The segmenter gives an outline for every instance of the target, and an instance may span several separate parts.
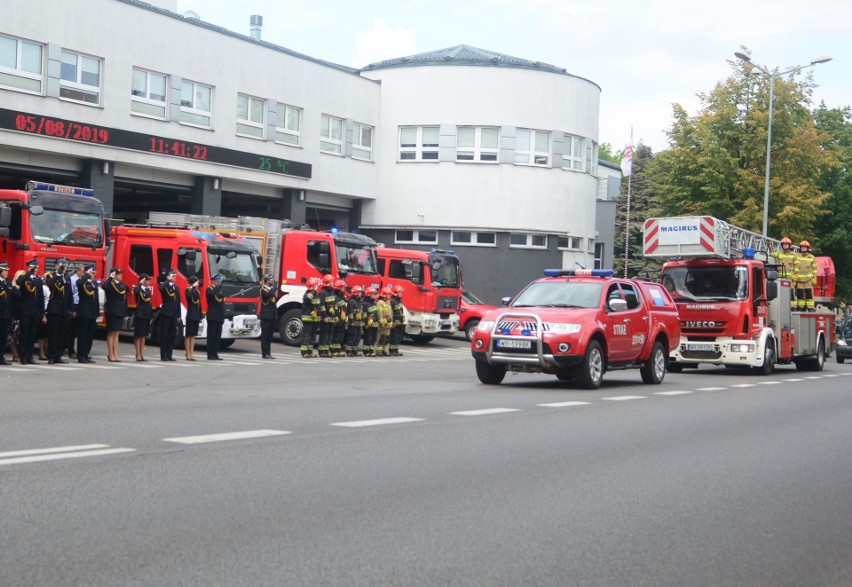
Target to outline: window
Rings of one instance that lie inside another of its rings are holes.
[[[422,267],[419,262],[408,260],[390,260],[390,264],[388,268],[388,277],[394,279],[405,279],[410,281],[415,284],[422,284]]]
[[[568,169],[576,171],[583,171],[584,154],[583,145],[584,142],[582,138],[576,136],[565,134],[564,138],[563,153],[563,169]]]
[[[131,111],[136,114],[162,119],[166,119],[167,109],[167,79],[165,75],[148,71],[138,68],[133,68],[132,72],[131,93]]]
[[[373,128],[359,123],[355,123],[354,127],[352,151],[352,157],[358,159],[372,161]]]
[[[203,257],[200,249],[189,248],[185,249],[179,249],[178,254],[177,271],[183,276],[188,278],[194,275],[198,277],[203,284],[204,280]],[[193,251],[196,255],[186,255],[188,251]]]
[[[339,155],[343,155],[343,120],[341,119],[326,115],[322,115],[321,124],[321,134],[320,149],[322,152],[331,153]]]
[[[129,266],[137,276],[142,273],[145,273],[151,277],[156,278],[157,274],[155,270],[153,252],[150,245],[131,245],[129,256]]]
[[[43,46],[38,44],[6,36],[0,34],[0,87],[8,88],[41,94],[43,81]]]
[[[565,237],[558,237],[557,248],[565,250],[582,250],[583,239],[580,237],[572,237],[569,236]]]
[[[312,240],[307,242],[307,262],[324,274],[331,272],[331,251],[329,243],[324,241],[318,240],[316,241]]]
[[[548,165],[550,160],[550,133],[543,131],[518,128],[516,136],[515,163],[527,165]]]
[[[457,132],[457,153],[456,157],[457,161],[466,161],[497,162],[498,154],[499,129],[491,127],[458,127]]]
[[[275,132],[275,141],[281,143],[293,146],[300,146],[300,140],[302,109],[280,103],[278,105]]]
[[[169,248],[165,248],[163,249],[157,249],[157,260],[159,271],[157,275],[164,276],[166,272],[174,267],[172,263],[173,251]],[[156,275],[153,272],[148,274],[151,276]]]
[[[399,157],[399,161],[424,161],[429,160],[438,161],[439,133],[439,126],[424,126],[422,127],[400,127],[399,132],[399,146],[400,144]]]
[[[453,231],[451,234],[451,244],[456,245],[481,246],[496,246],[496,233],[492,232]]]
[[[186,124],[206,128],[211,128],[212,114],[212,87],[184,80],[181,87],[181,99],[180,122]]]
[[[61,53],[60,84],[60,97],[78,102],[95,105],[100,105],[101,59],[80,54],[63,49]]]
[[[512,233],[510,236],[510,248],[547,248],[547,235],[523,234]]]
[[[261,99],[242,94],[238,94],[237,105],[236,135],[262,139],[264,136],[264,128],[266,101]]]
[[[594,258],[594,269],[604,269],[603,265],[605,249],[605,243],[595,243]]]
[[[640,305],[640,299],[636,291],[634,286],[630,284],[622,283],[621,286],[625,301],[627,301],[628,309],[637,309]]]
[[[432,244],[437,244],[438,240],[437,235],[437,231],[431,230],[395,230],[395,243],[409,243]]]
[[[585,170],[594,175],[596,175],[597,164],[599,152],[598,144],[591,140],[586,140],[586,165]]]

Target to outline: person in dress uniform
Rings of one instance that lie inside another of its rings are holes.
[[[12,298],[13,288],[8,278],[9,270],[9,265],[5,262],[0,262],[0,365],[8,365],[12,364],[5,359],[5,349],[9,340],[11,330],[12,318]]]
[[[95,280],[96,267],[93,263],[86,266],[82,277],[76,281],[79,297],[79,302],[76,307],[77,325],[77,362],[82,363],[95,363],[90,354],[94,337],[99,310],[98,284]]]
[[[49,364],[64,364],[68,362],[61,358],[67,345],[68,332],[73,302],[70,279],[66,272],[67,263],[65,259],[60,258],[55,261],[54,271],[46,273],[44,277],[45,285],[50,293],[47,307],[48,351]]]
[[[188,279],[188,286],[185,291],[186,313],[185,320],[184,343],[186,360],[191,361],[195,361],[194,356],[195,343],[200,329],[200,324],[203,319],[203,315],[201,303],[201,293],[198,288],[200,281],[198,277],[194,275]]]
[[[33,360],[33,348],[37,341],[37,335],[39,324],[46,323],[46,312],[43,280],[38,274],[38,262],[35,258],[27,262],[27,271],[18,277],[16,282],[20,290],[20,355],[22,364],[36,364]]]
[[[266,274],[262,280],[262,286],[260,292],[261,301],[258,311],[258,315],[261,325],[261,335],[260,339],[262,358],[267,359],[273,359],[271,352],[271,346],[275,323],[277,316],[277,298],[275,284],[275,280],[272,275]]]
[[[168,269],[165,275],[165,279],[159,286],[162,300],[158,317],[159,326],[160,354],[161,361],[174,361],[173,352],[176,336],[176,330],[181,318],[181,306],[180,291],[175,282],[177,273],[172,269]]]
[[[223,278],[222,274],[215,274],[211,280],[211,285],[206,289],[207,311],[206,319],[207,323],[207,356],[208,360],[222,360],[218,355],[225,316],[224,314],[225,298],[221,290]]]
[[[106,338],[108,358],[109,362],[120,362],[118,355],[119,334],[122,329],[124,320],[127,314],[127,298],[128,288],[122,281],[122,271],[115,266],[110,272],[108,277],[101,286],[105,293],[105,305],[104,309],[106,324]]]
[[[139,281],[133,290],[136,301],[136,305],[134,313],[134,341],[136,361],[146,361],[144,355],[146,339],[149,336],[151,324],[153,318],[152,299],[152,289],[149,283],[149,277],[145,272],[139,275]]]

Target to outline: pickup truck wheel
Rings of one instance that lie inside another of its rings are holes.
[[[475,360],[476,368],[476,372],[479,379],[482,383],[492,385],[499,385],[503,380],[506,374],[506,368],[502,366],[491,365],[483,361]]]
[[[467,341],[471,341],[473,337],[475,331],[479,323],[479,319],[470,319],[466,324],[464,329],[465,335]]]
[[[303,324],[301,318],[301,310],[297,309],[292,309],[285,312],[279,321],[279,333],[284,344],[291,346],[299,346],[301,343],[303,328]]]
[[[599,342],[594,340],[590,341],[584,358],[581,364],[574,369],[574,379],[581,388],[588,389],[596,389],[600,387],[605,369],[605,361],[601,346]]]
[[[667,364],[667,354],[661,342],[655,341],[649,360],[640,368],[640,372],[642,380],[645,384],[661,384],[665,376]]]
[[[768,339],[765,346],[763,366],[754,369],[760,375],[769,375],[773,373],[775,369],[776,358],[774,341]]]

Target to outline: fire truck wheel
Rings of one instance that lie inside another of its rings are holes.
[[[667,354],[663,345],[660,341],[655,341],[650,357],[647,363],[640,368],[641,377],[643,382],[647,384],[661,384],[665,376],[667,364]]]
[[[226,349],[230,347],[235,343],[235,339],[224,339],[220,341],[219,349]]]
[[[279,334],[285,345],[292,346],[299,346],[301,343],[303,328],[303,324],[301,320],[301,309],[292,309],[285,312],[279,321]]]
[[[820,337],[818,344],[817,353],[815,357],[811,359],[797,361],[796,364],[797,370],[822,371],[825,363],[826,356],[824,339]]]
[[[574,371],[574,378],[579,387],[586,389],[596,389],[600,387],[605,369],[605,361],[602,349],[600,343],[595,340],[589,342],[585,356],[581,364],[576,367]]]
[[[479,323],[479,320],[475,319],[470,319],[466,324],[464,329],[465,335],[467,341],[471,341],[472,338]]]
[[[506,374],[506,368],[498,365],[491,365],[483,361],[476,360],[476,372],[479,379],[482,383],[492,385],[499,385],[503,380]]]
[[[765,346],[763,366],[754,369],[760,375],[769,375],[773,373],[775,369],[776,357],[774,341],[768,339]]]
[[[410,337],[414,344],[422,345],[427,344],[434,340],[435,336],[431,335],[417,334],[419,335],[414,335]]]

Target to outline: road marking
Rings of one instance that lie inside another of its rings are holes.
[[[773,385],[782,383],[782,381],[760,381],[762,382],[758,382],[762,385]]]
[[[799,382],[804,381],[804,379],[798,378],[792,378],[783,380],[785,382]]]
[[[229,365],[235,365],[254,366],[258,366],[264,363],[258,362],[249,362],[241,361],[225,360],[225,363]]]
[[[601,399],[608,401],[627,401],[641,399],[647,399],[647,396],[637,396],[628,395],[624,396],[618,396],[603,398]]]
[[[92,450],[77,452],[63,452],[51,454],[43,454],[13,458],[9,458],[0,460],[0,466],[16,464],[40,462],[48,461],[90,457],[131,452],[135,452],[135,449],[127,448],[106,448],[98,450]]]
[[[203,435],[180,437],[176,437],[163,439],[163,441],[184,444],[197,444],[222,441],[238,440],[267,437],[291,434],[289,431],[273,430],[255,430],[248,431]]]
[[[538,406],[543,407],[556,407],[554,408],[563,407],[573,407],[586,405],[590,405],[590,402],[574,401],[565,401],[567,402],[546,403],[542,404],[538,404]]]
[[[83,367],[79,367],[67,365],[43,365],[39,368],[49,370],[74,371],[83,369]]]
[[[490,409],[485,409],[464,411],[452,412],[451,415],[468,416],[473,416],[490,415],[504,413],[515,412],[520,411],[519,409],[503,408],[492,408]]]
[[[727,388],[725,387],[707,387],[705,388],[699,388],[695,391],[717,391],[724,390]]]
[[[815,380],[823,378],[822,376],[806,376],[808,377],[804,377],[804,379],[809,380]]]
[[[0,453],[0,458],[1,458],[36,455],[42,454],[68,452],[90,450],[95,449],[106,448],[110,445],[100,444],[93,444],[89,445],[85,445],[58,447],[42,449],[38,449],[4,452]]]
[[[664,392],[655,392],[655,395],[674,396],[690,394],[694,393],[691,391],[666,391]]]
[[[823,375],[823,377],[828,378],[834,378],[840,376],[837,374],[825,374],[827,375]]]
[[[731,385],[731,387],[738,388],[744,388],[753,387],[757,385],[758,384],[752,383],[746,383],[742,384],[737,384]]]
[[[395,418],[391,418],[368,420],[344,422],[332,423],[331,426],[350,427],[354,428],[359,427],[377,426],[424,421],[420,418],[397,417]]]

